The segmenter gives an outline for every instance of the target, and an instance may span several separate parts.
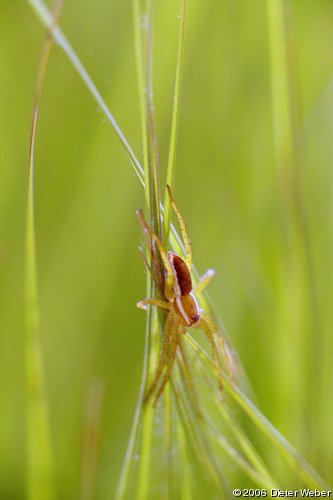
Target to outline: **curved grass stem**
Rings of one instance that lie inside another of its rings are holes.
[[[106,103],[89,74],[85,68],[68,40],[62,31],[57,25],[52,30],[52,36],[55,42],[60,46],[71,62],[73,66],[87,87],[100,108],[115,131],[128,156],[130,162],[136,174],[142,185],[144,185],[144,172],[139,162],[126,138],[116,120],[106,104]],[[49,30],[52,26],[52,16],[50,11],[42,0],[26,0],[38,17],[44,26]]]
[[[185,498],[190,496],[197,485],[195,476],[205,476],[205,485],[211,485],[212,491],[221,498],[226,492],[226,482],[220,468],[217,450],[222,452],[255,482],[266,487],[277,483],[242,428],[236,424],[227,409],[218,407],[217,412],[235,438],[238,448],[229,444],[213,420],[214,434],[209,430],[210,419],[194,409],[190,375],[184,375],[184,365],[180,364],[181,370],[172,376],[172,397],[166,401],[164,417],[165,421],[165,450],[170,448],[171,430],[169,426],[175,422],[181,456],[189,457],[194,470],[190,485],[186,482],[181,483]],[[144,169],[140,164],[126,138],[90,76],[60,28],[56,26],[52,31],[52,36],[67,56],[117,134],[145,191],[146,217],[153,222],[153,230],[161,237],[163,216],[164,220],[163,232],[167,240],[170,225],[170,243],[177,253],[184,252],[183,245],[176,230],[170,222],[170,204],[167,196],[164,209],[160,202],[159,183],[159,170],[153,109],[152,76],[152,0],[133,0],[135,42],[138,72],[138,81],[142,128]],[[159,410],[142,404],[145,388],[157,362],[160,345],[160,326],[163,322],[149,306],[148,310],[143,373],[131,432],[116,495],[117,500],[125,498],[130,490],[131,469],[136,442],[140,446],[138,474],[136,478],[135,498],[147,499],[152,473],[152,452],[154,448],[155,426],[154,417]],[[266,437],[268,441],[310,488],[328,488],[327,484],[299,453],[291,446],[239,388],[235,388],[224,374],[225,384],[229,397],[250,419],[259,433]],[[27,272],[26,319],[30,345],[27,351],[34,361],[36,370],[29,374],[32,388],[37,372],[37,380],[42,379],[38,346],[34,332],[38,331],[38,310],[36,304],[37,296],[33,206],[33,182],[30,187],[31,195],[28,199],[27,222]],[[181,77],[183,62],[186,0],[181,0],[181,17],[179,30],[173,108],[167,174],[167,184],[172,185],[174,176],[177,132],[179,116]],[[46,28],[52,28],[52,17],[43,0],[26,0]],[[195,355],[200,359],[204,359],[212,371],[212,360],[192,337],[189,341]],[[143,34],[141,30],[142,4],[149,15],[148,31]],[[45,400],[41,397],[35,409],[41,416],[41,420],[45,422]],[[152,279],[147,277],[147,297],[154,296]],[[45,437],[44,449],[46,453],[49,439]],[[41,386],[37,384],[38,394],[42,394]],[[177,412],[171,415],[174,403]],[[216,435],[216,444],[211,442]],[[49,464],[47,457],[43,464]],[[218,400],[215,405],[222,405]],[[283,124],[284,116],[279,123]],[[204,295],[202,301],[207,302]],[[287,136],[286,143],[290,140]]]

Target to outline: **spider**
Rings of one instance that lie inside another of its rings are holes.
[[[223,400],[224,397],[221,367],[219,357],[219,351],[230,375],[230,367],[226,348],[221,334],[209,314],[200,309],[194,294],[202,292],[210,282],[215,274],[214,269],[208,269],[193,289],[192,284],[191,272],[192,262],[192,251],[184,220],[174,200],[169,186],[166,186],[170,201],[179,223],[186,253],[184,259],[177,254],[171,251],[166,252],[160,240],[147,223],[141,210],[137,210],[138,219],[144,234],[150,245],[152,261],[151,267],[144,255],[145,262],[154,280],[161,299],[147,298],[137,302],[137,308],[146,309],[149,304],[162,309],[167,313],[163,331],[161,352],[159,362],[153,379],[144,399],[144,403],[148,401],[155,390],[165,368],[163,378],[152,405],[155,406],[170,378],[172,369],[177,353],[177,349],[181,350],[180,336],[186,334],[188,328],[195,328],[203,331],[210,344],[217,377],[218,388]],[[162,271],[157,258],[156,250],[157,248],[163,267]],[[217,336],[218,344],[214,341]]]

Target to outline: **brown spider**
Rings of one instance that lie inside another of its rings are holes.
[[[191,270],[192,264],[192,251],[183,218],[172,196],[169,186],[167,186],[169,197],[179,223],[186,252],[184,259],[172,251],[166,252],[160,240],[147,223],[141,210],[136,212],[143,231],[150,245],[153,270],[145,258],[146,264],[153,277],[162,299],[147,298],[138,302],[137,306],[142,309],[146,309],[147,305],[153,305],[167,311],[167,316],[165,322],[162,339],[162,350],[156,372],[149,389],[144,399],[146,403],[155,389],[165,367],[165,373],[153,404],[154,407],[163,392],[164,388],[170,377],[172,368],[177,352],[177,348],[181,349],[179,336],[186,333],[186,329],[191,327],[202,330],[210,343],[217,376],[218,387],[222,397],[224,399],[221,367],[219,359],[219,350],[228,371],[230,374],[230,366],[224,341],[214,322],[207,313],[200,310],[194,293],[201,293],[215,275],[215,270],[210,269],[202,276],[196,286],[192,288]],[[161,272],[156,254],[155,247],[158,251],[164,268]],[[216,334],[218,345],[214,338]]]

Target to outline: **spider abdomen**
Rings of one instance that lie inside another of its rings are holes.
[[[174,272],[175,283],[179,288],[179,293],[175,290],[176,296],[180,294],[180,295],[184,296],[190,293],[192,289],[192,282],[191,275],[186,263],[181,257],[176,254],[172,252],[168,252],[168,259],[171,265]]]

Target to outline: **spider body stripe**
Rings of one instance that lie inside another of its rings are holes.
[[[173,276],[173,284],[172,289],[175,296],[177,297],[181,296],[181,292],[178,281],[177,276],[177,272],[174,266],[173,259],[170,259],[168,253],[168,259],[172,270]],[[173,297],[169,297],[169,300],[173,299],[171,298]]]
[[[181,297],[176,297],[174,300],[174,307],[176,312],[181,319],[185,324],[189,326],[190,325],[190,321],[189,317],[186,312],[182,304]]]
[[[196,299],[193,294],[190,293],[184,296],[176,297],[174,300],[174,308],[183,325],[189,327],[196,323],[200,318],[200,312],[198,304]]]

